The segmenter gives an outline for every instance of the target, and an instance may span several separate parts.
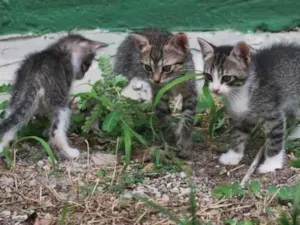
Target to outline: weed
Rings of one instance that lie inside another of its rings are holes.
[[[235,182],[229,185],[227,184],[223,184],[217,187],[212,190],[212,196],[215,198],[223,198],[223,197],[227,198],[236,197],[234,196],[240,197],[245,195],[245,191],[240,187],[238,182],[236,180]]]
[[[125,160],[126,164],[130,163],[132,148],[132,140],[135,139],[140,143],[147,147],[147,142],[138,130],[143,132],[146,129],[150,129],[150,118],[151,104],[144,102],[131,99],[121,95],[121,90],[127,85],[128,81],[126,77],[113,74],[113,69],[112,69],[109,57],[100,57],[99,61],[99,65],[102,71],[102,76],[103,78],[94,83],[90,92],[80,93],[74,96],[74,98],[78,98],[77,106],[80,114],[88,113],[88,117],[82,117],[78,114],[73,115],[73,124],[81,129],[86,136],[96,124],[100,129],[98,135],[105,136],[119,137],[122,147],[124,144],[125,150]]]
[[[169,210],[162,206],[157,204],[146,197],[137,195],[135,195],[135,198],[142,202],[149,207],[158,212],[166,216],[171,220],[177,224],[180,225],[197,225],[204,224],[204,222],[199,221],[196,214],[197,211],[196,198],[195,192],[193,184],[190,184],[190,196],[189,200],[190,206],[190,213],[187,215],[180,218],[174,214],[169,211]]]

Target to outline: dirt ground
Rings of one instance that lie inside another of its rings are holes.
[[[135,198],[134,194],[146,196],[151,200],[164,207],[179,217],[188,216],[189,208],[189,183],[192,182],[195,186],[197,206],[197,215],[199,219],[213,221],[213,224],[223,224],[224,219],[233,218],[240,220],[246,219],[255,221],[259,224],[275,224],[276,216],[283,211],[289,211],[290,204],[284,204],[279,207],[277,199],[272,196],[260,196],[248,195],[243,197],[226,199],[213,199],[211,193],[212,189],[221,184],[229,184],[234,181],[240,182],[248,169],[255,154],[255,151],[261,142],[259,141],[249,147],[253,150],[245,158],[240,166],[232,167],[223,167],[218,164],[218,157],[221,151],[225,150],[226,137],[218,141],[218,146],[214,145],[206,146],[202,144],[195,144],[191,159],[184,162],[184,171],[162,171],[158,173],[152,171],[153,164],[148,162],[134,164],[125,169],[123,165],[114,161],[102,166],[92,160],[94,152],[87,151],[87,145],[83,138],[74,136],[70,139],[83,151],[79,160],[73,161],[62,160],[58,162],[58,166],[55,171],[43,153],[41,147],[30,143],[25,143],[20,146],[15,156],[16,160],[12,169],[8,170],[3,159],[0,164],[0,224],[6,225],[15,224],[38,224],[42,225],[57,224],[118,224],[123,225],[146,224],[175,224],[166,217]],[[263,187],[271,185],[280,186],[294,185],[300,178],[300,172],[287,166],[282,170],[265,175],[253,174],[252,179],[259,179]],[[140,160],[141,155],[145,158],[144,154],[138,154],[134,160]],[[266,206],[273,208],[272,213],[267,212]]]

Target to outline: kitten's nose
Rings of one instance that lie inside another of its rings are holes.
[[[221,90],[218,88],[214,88],[212,89],[215,94],[219,94],[217,93]]]
[[[161,80],[159,76],[153,76],[153,78],[152,78],[154,82],[158,84],[159,82],[160,84],[160,80]]]

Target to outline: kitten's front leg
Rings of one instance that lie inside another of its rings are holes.
[[[59,108],[57,109],[56,109],[53,116],[52,123],[50,130],[50,141],[51,145],[55,145],[57,147],[62,151],[65,156],[71,159],[78,158],[80,154],[79,150],[70,147],[68,143],[67,138],[66,132],[68,129],[69,124],[70,110],[67,108]]]
[[[250,131],[250,125],[244,122],[237,121],[233,121],[233,129],[232,133],[231,138],[232,139],[230,148],[227,152],[222,154],[219,159],[219,162],[224,165],[236,165],[240,162],[244,155],[245,143],[247,139],[248,135]]]
[[[189,90],[189,92],[182,93],[182,116],[176,133],[178,138],[177,141],[177,148],[178,146],[180,152],[180,156],[184,158],[189,156],[191,148],[192,148],[192,142],[191,140],[193,125],[194,118],[197,104],[197,92],[193,90]]]
[[[277,169],[281,169],[283,167],[285,159],[284,141],[285,127],[285,119],[283,115],[279,113],[266,118],[266,120],[264,126],[266,137],[265,156],[265,160],[263,164],[259,167],[258,171],[261,173],[273,172]]]
[[[172,121],[171,115],[171,111],[169,105],[169,94],[167,93],[162,96],[158,105],[155,110],[156,115],[159,121],[159,125],[164,137],[166,142],[170,143],[174,143],[176,139],[176,136],[174,131],[174,127],[172,124],[171,119]]]

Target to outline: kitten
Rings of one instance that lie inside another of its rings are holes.
[[[51,145],[57,147],[69,158],[76,158],[80,154],[79,150],[70,147],[68,143],[66,133],[69,123],[69,110],[67,106],[71,87],[73,81],[82,79],[89,68],[94,58],[97,49],[108,46],[106,44],[87,39],[80,35],[73,34],[62,38],[42,51],[31,54],[27,56],[16,73],[16,78],[13,87],[12,94],[9,105],[6,111],[6,117],[0,123],[0,137],[2,137],[0,152],[14,140],[18,130],[36,114],[45,115],[50,116],[52,123],[49,134]]]
[[[179,77],[185,74],[189,71],[194,71],[194,66],[191,54],[189,50],[188,37],[183,33],[173,34],[167,31],[158,29],[145,29],[145,30],[131,34],[122,42],[117,51],[114,72],[117,74],[121,74],[130,79],[134,77],[139,77],[149,82],[154,96],[165,85],[174,79]],[[170,143],[176,142],[182,156],[188,153],[191,146],[191,136],[193,123],[193,119],[197,102],[197,95],[194,78],[179,85],[175,86],[164,95],[156,109],[156,114],[161,126],[165,139]],[[182,93],[183,99],[182,118],[176,132],[171,123],[171,112],[169,106],[170,98]]]
[[[217,47],[209,43],[202,39],[198,39],[202,51],[204,62],[204,73],[206,80],[210,82],[209,87],[211,91],[224,96],[227,103],[228,109],[233,121],[234,128],[231,147],[227,153],[221,155],[219,160],[222,164],[229,165],[235,165],[239,163],[244,154],[244,147],[246,139],[249,133],[249,126],[258,123],[262,123],[267,138],[266,143],[265,160],[258,170],[262,173],[274,171],[283,167],[285,159],[284,141],[285,133],[285,121],[287,116],[295,117],[299,113],[300,95],[300,46],[293,44],[286,44],[280,43],[269,46],[260,50],[254,51],[244,42],[240,42],[234,46],[221,46]]]

